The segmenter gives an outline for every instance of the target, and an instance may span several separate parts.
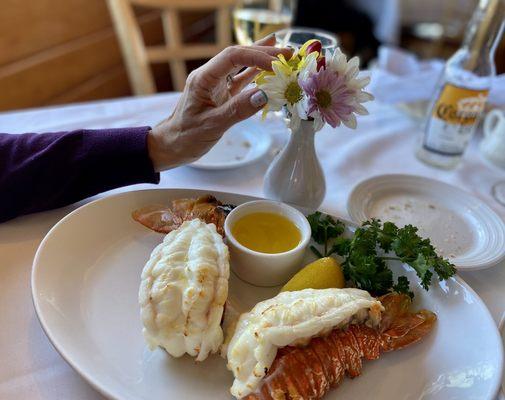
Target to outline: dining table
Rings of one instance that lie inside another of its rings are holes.
[[[205,170],[182,166],[163,172],[159,185],[141,184],[115,189],[58,209],[22,216],[0,224],[0,399],[25,399],[38,400],[61,399],[86,400],[104,398],[63,360],[47,338],[38,320],[32,301],[30,280],[34,256],[41,241],[51,228],[63,217],[80,206],[113,193],[149,188],[186,188],[239,193],[261,197],[264,174],[273,158],[287,140],[289,133],[281,118],[272,116],[263,121],[260,116],[254,116],[259,124],[272,135],[273,144],[267,155],[253,164],[229,170]],[[352,188],[361,181],[376,175],[392,173],[411,174],[433,178],[462,188],[481,200],[494,210],[498,216],[505,220],[505,207],[492,198],[491,188],[497,181],[505,179],[505,172],[490,165],[482,157],[477,146],[483,133],[475,134],[459,168],[449,171],[435,169],[416,159],[415,150],[421,128],[419,121],[411,118],[398,105],[375,102],[366,103],[370,114],[359,118],[357,129],[324,127],[316,136],[316,150],[326,178],[327,192],[320,209],[330,214],[348,219],[347,200]],[[109,128],[153,125],[170,115],[179,97],[179,93],[163,93],[149,96],[124,98],[0,113],[0,132],[15,134],[30,132],[38,133],[70,130],[80,128]],[[505,310],[505,261],[486,269],[460,273],[460,275],[483,300],[498,326]],[[454,340],[465,340],[463,334]],[[1,192],[0,196],[10,196]]]

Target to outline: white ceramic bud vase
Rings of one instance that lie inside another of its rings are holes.
[[[298,129],[292,129],[289,141],[282,151],[275,158],[266,173],[264,181],[264,194],[268,198],[314,210],[320,206],[325,196],[326,188],[324,175],[315,151],[314,140],[315,133],[313,121],[302,120]]]

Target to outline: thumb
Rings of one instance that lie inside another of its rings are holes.
[[[236,95],[230,99],[224,104],[218,108],[217,113],[218,114],[217,118],[222,121],[222,125],[227,129],[234,124],[248,118],[258,112],[267,103],[268,98],[265,92],[260,89],[255,88],[253,89],[244,91]]]

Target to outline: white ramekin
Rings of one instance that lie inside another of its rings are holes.
[[[245,203],[232,210],[226,219],[224,227],[231,258],[231,269],[243,280],[256,286],[277,286],[285,283],[300,269],[311,235],[310,226],[305,216],[299,211],[292,207],[280,202],[267,200],[258,200]],[[301,233],[301,241],[295,248],[286,252],[271,254],[254,251],[242,245],[233,237],[232,228],[235,222],[242,217],[253,212],[268,212],[278,214],[287,218],[295,224]]]

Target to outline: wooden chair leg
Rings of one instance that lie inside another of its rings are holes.
[[[108,5],[119,41],[131,86],[134,94],[139,95],[151,94],[156,92],[154,80],[147,56],[140,28],[136,20],[131,4],[126,0],[107,0]]]
[[[226,7],[221,7],[216,11],[217,15],[216,22],[216,40],[219,45],[224,48],[231,44],[231,17],[229,8],[225,6]]]
[[[187,69],[186,64],[184,60],[175,60],[170,62],[171,74],[174,87],[176,91],[184,91],[185,84],[187,77]]]
[[[185,61],[178,55],[179,50],[184,46],[182,38],[179,16],[176,10],[170,9],[163,10],[162,17],[163,25],[167,46],[171,52],[171,56],[169,62],[171,70],[172,82],[175,90],[180,91],[184,90],[185,83],[187,76],[187,69]]]

